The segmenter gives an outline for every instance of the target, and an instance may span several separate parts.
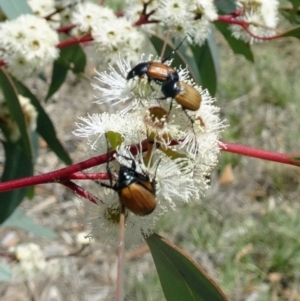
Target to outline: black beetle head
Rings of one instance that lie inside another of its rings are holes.
[[[128,72],[127,77],[126,79],[129,80],[135,77],[135,76],[142,77],[146,74],[149,68],[149,63],[147,62],[143,62],[145,63],[140,63],[134,67],[131,71]]]

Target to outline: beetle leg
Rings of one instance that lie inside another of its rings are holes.
[[[188,115],[188,114],[185,108],[182,107],[183,110],[186,115],[190,121],[192,125],[192,127],[195,121],[196,120],[192,119],[192,117]]]
[[[195,147],[197,150],[197,154],[198,152],[198,148],[196,138],[196,134],[195,130],[194,125],[195,120],[189,115],[188,114],[185,108],[182,107],[183,110],[186,115],[190,121],[192,126],[192,128],[195,138]]]
[[[171,99],[169,110],[168,114],[167,114],[166,118],[167,120],[169,116],[172,109],[173,103],[173,99]]]

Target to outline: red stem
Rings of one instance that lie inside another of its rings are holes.
[[[50,20],[52,16],[63,11],[64,10],[73,6],[79,3],[79,1],[76,2],[75,0],[75,3],[71,3],[63,7],[56,9],[55,11],[44,17],[46,20]]]
[[[77,172],[102,164],[107,163],[110,159],[111,161],[115,151],[106,154],[100,155],[72,165],[58,170],[43,174],[9,181],[0,183],[0,192],[31,186],[39,184],[51,183],[56,182],[64,182],[70,179],[70,177],[83,177],[83,175],[77,174]],[[134,145],[130,147],[131,154],[136,154],[138,149],[140,149],[140,145]],[[147,141],[144,141],[141,146],[141,151],[143,152],[147,150]],[[98,179],[107,179],[107,176],[102,173],[97,174]],[[88,173],[84,176],[88,177]]]
[[[65,26],[64,26],[57,29],[56,31],[60,33],[64,32],[68,32],[69,31],[75,27],[77,26],[73,24]]]
[[[102,173],[96,174],[86,175],[76,172],[105,163],[110,159],[114,152],[95,157],[61,169],[44,174],[0,183],[0,192],[41,184],[59,182],[69,179],[85,179],[89,178],[94,179],[107,179],[107,175]],[[226,142],[221,142],[220,147],[223,151],[247,156],[255,158],[287,164],[296,166],[300,166],[300,154],[286,154],[271,152],[242,145]],[[147,143],[142,143],[142,151],[147,151]],[[131,152],[136,154],[136,146],[131,146]]]
[[[81,38],[75,38],[61,42],[55,46],[58,48],[61,48],[76,44],[89,42],[94,40],[93,39],[90,35],[87,36],[85,36]]]
[[[238,20],[234,18],[230,15],[219,15],[217,21],[229,24],[233,24],[241,26],[249,35],[256,39],[261,40],[266,40],[264,41],[277,39],[281,37],[282,37],[283,34],[273,35],[275,36],[266,37],[258,36],[253,33],[249,30],[249,23],[246,22],[242,20]]]
[[[241,145],[233,143],[225,142],[221,142],[219,145],[222,151],[228,152],[255,158],[271,161],[281,163],[297,166],[300,166],[300,154],[287,154],[272,152],[267,151],[250,147],[249,146]]]
[[[113,153],[108,153],[110,154],[106,154],[99,156],[93,157],[89,159],[67,167],[58,170],[43,174],[29,177],[0,183],[0,191],[4,191],[31,186],[39,184],[51,183],[55,182],[59,182],[62,180],[66,180],[70,175],[88,168],[105,163],[110,159]]]
[[[108,173],[83,173],[79,172],[77,173],[69,174],[67,178],[71,180],[71,179],[74,180],[108,180],[109,178],[107,174]]]
[[[138,26],[146,24],[155,24],[161,22],[157,20],[149,20],[146,18],[144,17],[146,16],[141,16],[141,18],[133,24],[135,25],[133,26]]]
[[[234,18],[230,15],[219,15],[217,21],[223,22],[224,23],[240,25],[242,27],[247,26],[248,24],[247,22],[240,20],[238,20]]]
[[[78,185],[71,181],[65,181],[61,182],[61,184],[69,188],[74,191],[74,192],[80,196],[85,198],[90,201],[96,204],[98,204],[100,201],[102,204],[102,201],[97,198],[87,191]]]
[[[43,18],[46,20],[51,20],[51,17],[56,14],[59,13],[68,7],[69,6],[65,7],[62,7],[58,9],[57,8],[56,10]]]

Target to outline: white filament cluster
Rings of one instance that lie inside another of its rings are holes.
[[[240,39],[248,43],[259,42],[263,40],[259,38],[274,36],[276,33],[275,29],[278,22],[278,6],[279,4],[278,0],[241,0],[236,2],[236,6],[238,11],[240,15],[235,19],[242,21],[248,22],[248,29],[251,34],[246,31],[239,25],[231,25],[232,34],[236,39]]]
[[[9,72],[17,78],[22,79],[35,73],[39,72],[48,64],[53,62],[59,56],[59,51],[56,47],[59,41],[58,35],[55,30],[52,29],[45,19],[40,18],[33,15],[22,15],[16,19],[9,21],[0,24],[0,53],[1,57],[7,65]]]
[[[217,163],[219,150],[219,136],[225,125],[219,116],[219,108],[214,105],[215,99],[211,98],[207,90],[204,90],[190,79],[187,69],[178,70],[180,81],[189,84],[201,95],[202,101],[200,107],[197,111],[183,111],[182,107],[173,99],[158,100],[161,96],[161,86],[153,81],[149,83],[146,75],[141,78],[126,79],[128,73],[133,66],[126,60],[119,58],[116,69],[112,65],[107,72],[99,72],[96,78],[99,82],[92,85],[100,94],[96,102],[115,108],[116,113],[96,113],[79,118],[74,134],[80,137],[88,138],[92,154],[107,150],[106,133],[113,133],[119,135],[122,141],[117,150],[116,159],[119,163],[119,166],[115,164],[111,171],[117,177],[120,164],[132,168],[133,161],[137,173],[147,175],[150,181],[155,183],[156,190],[155,194],[157,203],[155,210],[151,214],[144,216],[138,216],[131,212],[127,212],[125,229],[126,233],[126,239],[131,245],[141,238],[141,232],[146,236],[152,233],[156,222],[160,216],[173,209],[180,203],[184,203],[198,199],[208,186],[207,178]],[[99,205],[89,204],[91,215],[90,221],[92,228],[91,236],[106,232],[109,239],[115,240],[119,225],[105,214],[113,210],[119,211],[119,196],[113,189],[105,188],[99,188]],[[141,144],[149,139],[153,142],[153,147],[145,162],[145,154],[141,149]],[[132,145],[137,145],[137,155],[133,156],[128,147]],[[105,171],[107,166],[103,165],[97,169]],[[169,110],[171,100],[173,104],[171,112]]]

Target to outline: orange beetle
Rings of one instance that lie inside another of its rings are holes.
[[[147,74],[148,80],[149,83],[152,79],[153,80],[157,83],[161,84],[166,81],[173,80],[178,81],[179,77],[177,71],[173,68],[163,63],[159,62],[150,61],[148,62],[144,62],[137,65],[130,71],[129,72],[127,76],[127,80],[129,80],[137,76],[140,78]]]
[[[200,107],[202,99],[201,94],[193,87],[183,82],[169,81],[162,85],[162,93],[163,93],[165,97],[163,98],[170,98],[168,97],[174,98],[177,102],[179,104],[182,106],[183,110],[197,111]],[[171,101],[171,105],[172,107],[172,103]],[[171,106],[170,109],[171,111]]]
[[[165,82],[172,81],[176,82],[179,81],[179,77],[178,73],[175,69],[168,65],[164,64],[178,49],[182,44],[186,38],[186,36],[173,51],[166,57],[160,62],[151,61],[139,63],[132,69],[128,72],[126,80],[129,80],[137,76],[141,78],[147,74],[149,84],[153,79],[157,84],[162,84]]]
[[[136,170],[136,165],[135,161],[131,158],[124,157],[127,159],[132,161],[131,168],[121,164],[120,168],[117,181],[114,185],[110,184],[101,183],[101,186],[107,187],[112,189],[118,193],[120,201],[126,208],[132,212],[137,215],[144,216],[149,214],[155,210],[157,202],[155,196],[156,189],[155,182],[150,180],[149,176],[143,173],[138,173]],[[112,178],[110,171],[108,167],[108,172],[110,180],[112,184]]]

